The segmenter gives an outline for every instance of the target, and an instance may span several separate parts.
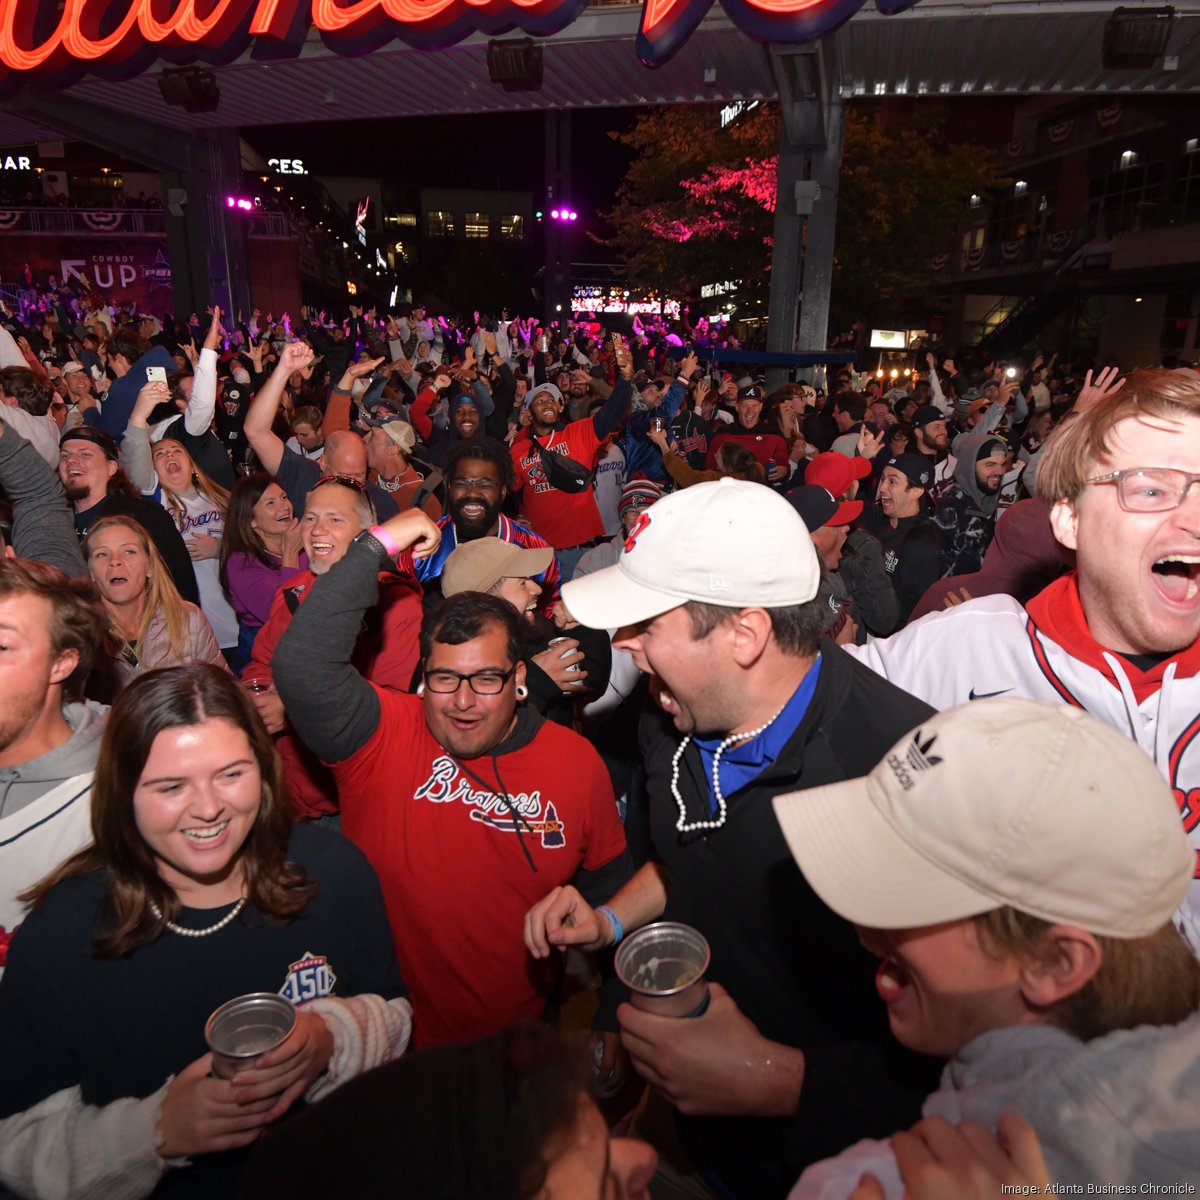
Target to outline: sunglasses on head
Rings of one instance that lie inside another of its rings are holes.
[[[354,490],[360,494],[366,494],[366,484],[348,476],[335,474],[322,475],[314,484],[314,488],[332,484],[337,484]]]

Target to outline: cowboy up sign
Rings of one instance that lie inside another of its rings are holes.
[[[149,68],[158,58],[174,64],[230,62],[248,48],[255,58],[297,57],[310,29],[338,54],[361,55],[395,38],[429,49],[447,46],[476,31],[495,35],[514,29],[544,37],[564,29],[584,11],[586,0],[173,0],[65,0],[62,7],[42,0],[0,0],[0,92],[10,93],[27,80],[66,85],[84,72],[124,79]],[[769,43],[809,42],[837,28],[860,9],[865,0],[720,0],[731,20],[749,35]],[[680,48],[708,11],[713,0],[645,0],[637,43],[638,54],[647,65],[661,64]],[[893,13],[911,7],[917,0],[874,0],[880,12]]]

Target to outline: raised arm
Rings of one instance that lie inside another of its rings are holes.
[[[215,410],[217,385],[216,369],[217,355],[223,331],[220,324],[221,309],[214,305],[210,326],[194,370],[192,392],[184,414],[184,424],[188,433],[195,437],[201,436],[210,429]]]
[[[277,473],[284,454],[285,444],[273,431],[273,425],[288,379],[293,371],[301,370],[311,362],[314,356],[313,349],[304,342],[292,342],[284,347],[277,364],[267,381],[255,396],[246,414],[244,429],[247,438],[266,471],[273,475]]]
[[[30,443],[18,433],[5,425],[0,411],[0,488],[8,495],[12,510],[12,547],[17,556],[37,560],[59,568],[71,577],[86,578],[88,573],[82,557],[71,517],[57,473],[50,469]]]
[[[357,537],[340,561],[316,581],[307,599],[300,605],[280,640],[271,664],[275,683],[294,728],[308,747],[326,762],[340,762],[350,757],[369,740],[378,724],[381,705],[375,688],[361,676],[350,661],[365,611],[377,601],[379,571],[392,568],[392,560],[383,542],[390,539],[401,553],[401,570],[411,570],[411,559],[404,552],[411,548],[423,558],[433,551],[440,540],[440,529],[420,510],[408,510],[382,525],[383,541],[367,531]]]

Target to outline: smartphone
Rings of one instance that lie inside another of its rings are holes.
[[[1006,373],[1007,377],[1011,379],[1015,378],[1017,374],[1017,370],[1013,367],[1008,367]]]
[[[146,368],[146,377],[147,383],[153,383],[157,382],[166,383],[167,377],[165,368],[160,366],[151,366]]]

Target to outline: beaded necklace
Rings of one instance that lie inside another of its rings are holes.
[[[194,938],[204,937],[217,932],[229,925],[243,909],[247,901],[243,895],[237,902],[228,914],[212,925],[201,929],[190,928],[181,926],[174,922],[169,920],[165,922],[166,928],[170,931],[182,936]],[[163,921],[163,913],[153,901],[148,901],[148,907],[156,920]]]
[[[785,705],[775,712],[769,720],[759,727],[746,732],[733,734],[723,740],[715,750],[712,771],[712,783],[718,806],[718,819],[688,822],[685,804],[678,788],[680,765],[684,752],[692,740],[691,734],[687,735],[675,753],[672,762],[671,791],[679,810],[679,818],[676,824],[677,832],[684,833],[702,830],[713,830],[721,828],[727,819],[727,804],[720,785],[719,772],[721,757],[725,750],[736,743],[756,738],[765,732],[781,714]]]

